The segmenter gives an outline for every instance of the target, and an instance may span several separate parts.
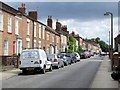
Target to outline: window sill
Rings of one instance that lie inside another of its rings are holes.
[[[14,34],[17,36],[19,36],[19,34]]]
[[[0,32],[3,32],[3,30],[0,30]]]
[[[12,32],[7,32],[8,34],[12,34]]]

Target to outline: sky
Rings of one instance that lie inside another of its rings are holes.
[[[52,16],[53,22],[53,27],[55,30],[56,19],[58,19],[59,23],[60,21],[62,25],[67,25],[67,27],[70,32],[74,31],[75,33],[80,35],[81,37],[91,39],[89,38],[93,38],[100,37],[101,39],[102,40],[108,43],[109,39],[110,23],[110,16],[104,16],[104,13],[107,11],[112,12],[114,17],[114,23],[113,21],[114,29],[114,36],[115,38],[118,34],[118,4],[117,0],[115,1],[117,2],[41,2],[37,1],[31,2],[29,0],[22,2],[12,2],[8,1],[10,2],[5,2],[7,4],[17,9],[20,5],[21,7],[21,3],[25,3],[26,5],[27,11],[29,11],[36,10],[38,13],[38,17],[39,21],[44,22],[42,23],[47,24],[47,19],[49,15]],[[44,0],[46,1],[48,0]]]

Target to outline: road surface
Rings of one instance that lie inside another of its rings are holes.
[[[2,88],[89,88],[92,83],[93,80],[96,74],[96,72],[97,72],[101,62],[102,62],[103,57],[95,56],[93,57],[92,57],[88,59],[82,59],[81,61],[68,66],[63,67],[65,68],[56,69],[51,72],[46,72],[46,74],[38,74],[40,73],[36,74],[30,73],[26,75],[22,74],[18,74],[18,75],[2,81]]]

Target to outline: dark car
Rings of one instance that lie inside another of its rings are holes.
[[[68,54],[64,53],[61,53],[59,54],[61,59],[63,59],[64,65],[66,65],[67,67],[67,65],[72,63],[72,59],[71,58]]]

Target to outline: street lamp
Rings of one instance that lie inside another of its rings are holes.
[[[110,15],[111,17],[111,68],[113,71],[113,63],[114,65],[113,56],[113,14],[111,12],[107,12],[103,15],[107,16]]]

